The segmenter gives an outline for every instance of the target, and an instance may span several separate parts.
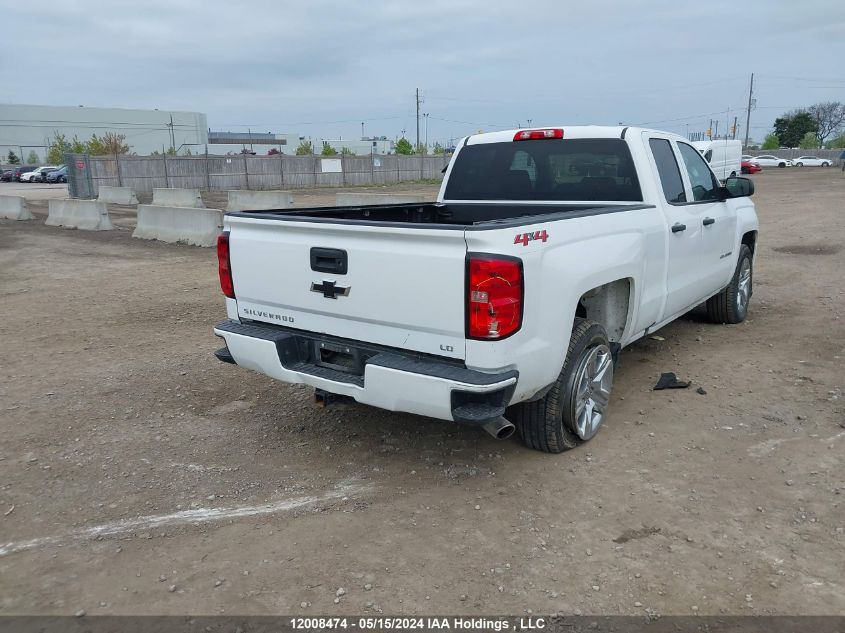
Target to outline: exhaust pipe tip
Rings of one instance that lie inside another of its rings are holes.
[[[482,427],[488,434],[498,440],[505,440],[511,437],[515,431],[515,426],[504,417],[499,417],[483,424]]]

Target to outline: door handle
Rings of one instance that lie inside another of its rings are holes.
[[[686,224],[676,223],[671,227],[671,231],[674,233],[685,231],[687,227],[686,228]]]
[[[708,226],[714,224],[716,220],[708,217],[703,220],[703,224],[704,226]]]

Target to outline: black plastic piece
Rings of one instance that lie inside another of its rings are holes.
[[[652,390],[677,389],[688,388],[691,382],[679,380],[673,372],[668,372],[666,373],[662,373],[657,383]]]
[[[319,247],[312,247],[310,250],[310,266],[313,271],[341,275],[345,275],[348,270],[348,255],[345,250]]]
[[[224,346],[214,352],[215,357],[222,362],[232,364],[237,364],[227,347]]]
[[[686,228],[686,224],[676,223],[671,228],[672,233],[675,233],[685,231],[687,227]]]
[[[456,390],[451,391],[451,408],[454,421],[464,424],[478,426],[503,416],[517,385],[514,383],[496,391],[481,393]]]
[[[713,218],[708,218],[710,217],[703,219],[703,224],[704,226],[708,226],[714,224],[716,220]]]

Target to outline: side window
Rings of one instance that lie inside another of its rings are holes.
[[[686,196],[680,171],[673,151],[670,142],[665,139],[652,138],[648,141],[657,166],[663,191],[667,201],[671,203],[679,203],[686,202]]]
[[[699,152],[692,147],[684,143],[677,143],[689,177],[693,195],[694,201],[714,200],[718,199],[717,192],[718,185],[707,164]]]
[[[712,156],[713,154],[712,149],[709,149],[704,155],[705,158],[708,163],[712,163]]]

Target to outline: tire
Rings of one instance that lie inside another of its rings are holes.
[[[724,289],[707,300],[706,307],[709,320],[714,323],[738,324],[745,320],[748,308],[753,291],[753,258],[750,248],[742,243],[740,250],[736,269],[729,285]]]
[[[828,162],[822,162],[821,167],[829,167],[830,165],[830,163]]]
[[[730,177],[736,177],[736,172],[734,171],[732,171],[729,176]]]
[[[558,378],[544,397],[536,401],[516,405],[511,416],[526,446],[533,449],[550,453],[559,453],[573,448],[595,436],[606,416],[612,385],[614,367],[606,331],[602,325],[582,318],[576,318],[569,342],[566,358]]]
[[[778,166],[780,168],[784,168],[786,167],[786,163],[779,163]]]
[[[803,163],[799,162],[797,163],[796,164],[797,167],[802,167],[804,166]]]

